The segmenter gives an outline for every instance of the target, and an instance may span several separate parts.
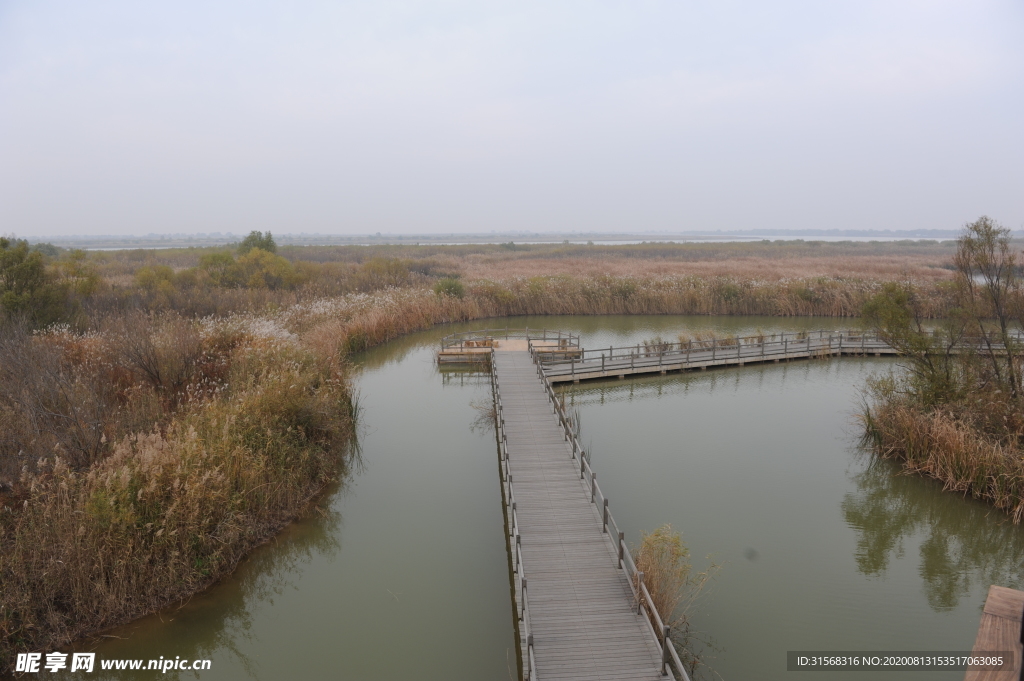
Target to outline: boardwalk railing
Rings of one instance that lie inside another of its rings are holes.
[[[551,341],[557,341],[559,345],[567,347],[579,347],[580,335],[555,330],[539,329],[532,329],[528,328],[512,329],[508,328],[476,330],[452,334],[441,339],[441,346],[442,350],[471,347],[489,347],[489,341],[503,339],[507,340],[516,339]]]
[[[671,638],[671,629],[657,609],[644,580],[644,573],[638,569],[625,540],[624,532],[620,530],[609,508],[609,501],[597,482],[597,477],[574,430],[572,420],[566,413],[564,405],[557,397],[541,366],[540,355],[531,348],[538,373],[562,429],[565,439],[570,445],[573,460],[578,466],[581,482],[589,486],[591,502],[601,509],[603,531],[610,534],[617,549],[618,567],[624,570],[637,607],[637,614],[645,614],[645,620],[658,642],[661,652],[661,671],[664,676],[673,671],[676,678],[686,681],[691,681]],[[497,422],[501,423],[500,412]]]
[[[598,361],[610,362],[633,358],[639,360],[662,358],[669,360],[688,357],[692,354],[710,351],[713,359],[748,354],[742,351],[759,347],[771,355],[772,351],[783,352],[816,349],[829,349],[853,352],[860,350],[870,353],[878,349],[892,349],[889,345],[873,332],[846,332],[840,333],[823,331],[805,332],[762,334],[736,338],[718,338],[698,339],[685,342],[673,342],[649,341],[628,346],[588,349],[581,350],[578,356],[578,363]],[[540,359],[544,364],[565,363],[559,360]]]
[[[507,510],[509,541],[512,560],[514,587],[516,593],[517,619],[523,662],[524,681],[536,681],[536,663],[528,597],[528,585],[522,553],[517,507],[508,460],[507,437],[505,433],[503,407],[501,400],[497,374],[492,360],[491,365],[492,391],[495,407],[495,416],[503,491]]]
[[[580,350],[569,357],[545,356],[535,358],[540,362],[547,377],[555,382],[658,371],[665,372],[692,368],[839,355],[899,354],[897,350],[874,332],[818,332],[764,334],[737,338],[709,338],[676,343],[650,341],[630,346]],[[937,347],[936,352],[966,353],[993,351],[999,354],[1005,353],[1005,345],[994,335],[966,335],[946,349]],[[1010,337],[1016,352],[1024,351],[1019,345],[1024,339],[1018,333]]]

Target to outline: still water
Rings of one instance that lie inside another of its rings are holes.
[[[695,628],[714,645],[705,652],[710,666],[727,680],[792,678],[786,671],[786,650],[962,650],[971,648],[988,584],[1024,585],[1024,533],[986,506],[943,492],[935,482],[896,474],[892,466],[872,462],[857,446],[860,389],[867,377],[895,366],[891,359],[843,359],[745,367],[577,385],[563,389],[582,419],[582,437],[628,541],[667,522],[682,532],[698,570],[710,561],[720,566],[712,587],[691,613]],[[361,417],[360,456],[313,516],[294,524],[242,563],[235,573],[185,605],[122,627],[82,646],[106,658],[210,658],[213,666],[202,679],[509,679],[517,673],[494,435],[476,407],[489,404],[489,381],[470,372],[439,372],[432,360],[438,338],[450,332],[483,326],[480,321],[412,335],[357,357]],[[584,347],[605,347],[702,329],[739,333],[843,327],[830,319],[659,317],[545,317],[487,321],[488,326],[555,328],[581,333]],[[174,678],[173,674],[97,673],[94,678]],[[930,679],[961,679],[964,672],[928,673]],[[872,680],[921,676],[872,673]],[[823,679],[837,676],[803,672],[799,678]]]

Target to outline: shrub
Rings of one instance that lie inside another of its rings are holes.
[[[465,293],[465,286],[457,279],[449,277],[441,279],[435,284],[433,289],[436,294],[460,298],[464,297]]]

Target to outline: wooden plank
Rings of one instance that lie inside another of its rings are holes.
[[[992,584],[987,597],[973,651],[977,655],[1002,651],[1012,653],[1014,660],[1011,669],[997,670],[968,670],[964,681],[1019,681],[1021,677],[1022,643],[1022,618],[1024,618],[1024,592]]]
[[[601,511],[590,501],[590,488],[580,480],[580,472],[528,352],[495,351],[494,360],[508,449],[508,470],[512,477],[524,564],[538,677],[543,681],[550,679],[664,679],[659,672],[660,649],[642,615],[638,615],[624,571],[618,568],[617,552],[612,537],[602,531]]]

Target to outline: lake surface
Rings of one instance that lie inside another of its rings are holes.
[[[786,650],[970,650],[989,583],[1018,587],[1024,584],[1024,532],[987,506],[946,493],[933,481],[901,475],[885,462],[875,463],[857,447],[859,392],[867,376],[895,367],[894,360],[846,358],[763,365],[577,385],[562,389],[582,417],[582,436],[617,520],[631,542],[666,522],[682,532],[698,570],[711,560],[720,566],[712,588],[691,614],[694,627],[715,644],[707,653],[710,666],[728,680],[788,678]],[[709,328],[723,333],[846,328],[847,322],[798,318],[609,316],[521,318],[456,325],[415,334],[357,357],[362,449],[344,481],[322,499],[320,511],[291,526],[241,564],[236,572],[184,606],[137,621],[81,646],[106,658],[210,658],[213,666],[202,679],[510,679],[517,671],[497,457],[492,430],[476,407],[489,406],[489,378],[468,371],[439,372],[432,359],[439,338],[452,331],[491,326],[555,328],[581,333],[585,347],[606,347]],[[94,673],[93,678],[175,678],[168,674]],[[962,679],[963,671],[928,675],[928,679]],[[907,674],[872,673],[872,679],[907,678]],[[804,672],[799,678],[832,678],[826,674]]]

